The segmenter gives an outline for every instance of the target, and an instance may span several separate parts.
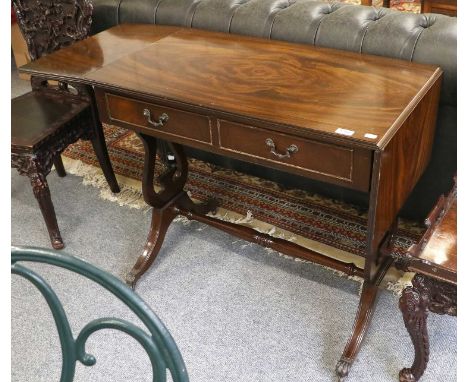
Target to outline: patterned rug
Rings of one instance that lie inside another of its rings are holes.
[[[353,262],[363,269],[366,234],[366,212],[356,207],[303,190],[287,189],[276,183],[223,168],[194,159],[189,159],[189,176],[186,189],[195,200],[205,200],[214,195],[221,203],[217,218],[243,224],[274,236],[286,239],[316,251],[341,260]],[[85,141],[80,141],[68,148],[63,155],[67,171],[84,177],[84,182],[101,188],[101,197],[137,208],[149,208],[143,200],[141,193],[141,179],[143,168],[143,147],[139,139],[133,132],[113,126],[105,126],[105,135],[112,163],[122,189],[120,194],[114,195],[109,191],[90,143]],[[394,251],[402,253],[421,236],[422,230],[416,223],[401,221]],[[159,175],[164,167],[157,161],[156,171]]]

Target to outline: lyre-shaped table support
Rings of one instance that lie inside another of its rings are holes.
[[[156,155],[158,150],[158,140],[154,137],[139,133],[138,135],[143,142],[145,153],[142,187],[143,196],[146,203],[153,207],[151,224],[150,229],[143,252],[126,278],[127,284],[134,288],[138,280],[150,267],[158,255],[168,229],[173,219],[183,211],[186,215],[192,213],[199,215],[204,215],[209,212],[215,212],[218,203],[213,199],[201,204],[194,203],[184,189],[188,175],[188,166],[187,159],[182,146],[174,143],[167,143],[175,157],[175,165],[168,168],[159,178],[162,189],[157,193],[154,188],[154,175]]]

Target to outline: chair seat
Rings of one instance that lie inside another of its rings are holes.
[[[456,285],[457,281],[457,200],[455,196],[444,205],[444,212],[438,217],[436,222],[433,223],[434,229],[429,231],[430,235],[424,237],[424,246],[422,250],[416,252],[413,256],[417,261],[410,262],[408,267],[409,271],[423,274],[432,278],[439,279],[444,282],[448,282]]]
[[[51,135],[89,106],[89,102],[78,96],[59,90],[47,89],[43,89],[30,92],[16,98],[11,101],[11,144],[12,151],[32,151]]]

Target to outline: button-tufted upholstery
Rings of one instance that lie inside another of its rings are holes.
[[[385,8],[378,8],[337,3],[330,3],[307,0],[94,0],[93,33],[101,31],[119,23],[152,23],[190,27],[283,40],[421,62],[440,66],[444,72],[443,85],[435,144],[431,164],[404,209],[404,215],[421,218],[426,214],[438,196],[450,188],[452,177],[456,170],[456,27],[457,19],[437,14],[419,14],[403,13]],[[268,177],[291,186],[307,186],[310,182],[271,170]],[[363,196],[327,186],[320,191],[356,202],[364,202]],[[249,166],[248,171],[256,173],[255,166]],[[224,160],[224,166],[237,162]]]

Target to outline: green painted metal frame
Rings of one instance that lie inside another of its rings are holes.
[[[37,288],[44,297],[52,313],[58,332],[62,350],[62,368],[60,382],[71,382],[74,378],[77,360],[86,366],[93,366],[96,362],[95,357],[85,351],[86,341],[93,333],[102,329],[113,329],[121,331],[136,339],[146,351],[151,361],[153,372],[153,382],[167,382],[167,369],[172,377],[173,382],[189,382],[187,371],[179,350],[172,336],[158,317],[144,301],[124,283],[115,277],[100,269],[78,258],[56,251],[31,247],[11,247],[11,272],[28,280]],[[70,325],[62,304],[50,285],[40,275],[21,264],[24,262],[32,262],[49,264],[72,271],[85,277],[95,282],[113,294],[131,309],[140,319],[148,329],[149,333],[130,322],[118,318],[108,317],[96,319],[86,324],[75,340],[73,336]]]

